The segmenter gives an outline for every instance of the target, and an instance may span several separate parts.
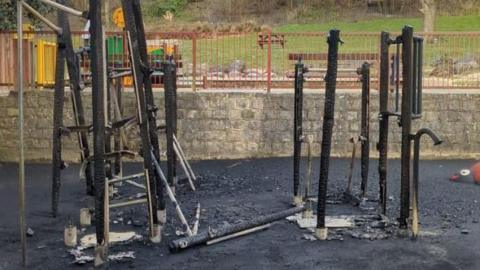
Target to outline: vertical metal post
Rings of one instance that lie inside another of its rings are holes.
[[[19,187],[18,186],[19,198],[19,215],[20,235],[22,255],[22,265],[26,267],[27,261],[26,225],[25,208],[25,176],[24,153],[24,118],[23,97],[24,93],[23,82],[23,31],[22,27],[23,23],[22,0],[18,0],[17,3],[17,75],[18,97],[18,104],[19,116],[18,120],[19,136],[19,177],[18,181]]]
[[[301,150],[303,138],[302,137],[302,121],[303,115],[302,111],[303,107],[303,93],[304,69],[304,65],[300,59],[295,65],[295,77],[294,110],[294,133],[293,170],[293,182],[294,204],[298,205],[301,204],[301,198],[299,195],[300,161],[301,161]]]
[[[197,69],[196,67],[197,63],[196,58],[197,42],[195,33],[192,39],[192,89],[195,93],[196,89],[196,71]]]
[[[267,92],[270,92],[272,84],[271,82],[272,64],[272,57],[271,38],[271,32],[269,32],[268,35],[268,45],[267,49],[268,53],[267,58]]]
[[[402,52],[403,74],[402,96],[401,113],[400,123],[402,128],[401,151],[401,198],[399,224],[401,228],[407,228],[407,221],[409,216],[410,198],[410,190],[411,148],[411,131],[412,109],[412,97],[413,75],[413,28],[409,26],[405,26],[402,31]]]
[[[361,70],[362,82],[362,94],[361,117],[361,179],[362,177],[361,184],[362,197],[366,197],[369,167],[369,154],[370,148],[369,146],[370,142],[369,138],[370,106],[370,67],[369,63],[365,62],[362,66]]]
[[[389,81],[389,45],[390,35],[386,32],[381,32],[381,38],[380,71],[380,77],[379,110],[380,108],[379,117],[379,139],[377,148],[379,152],[379,163],[378,167],[379,177],[379,185],[380,203],[382,214],[386,214],[387,179],[387,173],[388,157],[387,153],[388,147],[389,112],[388,111]]]
[[[340,30],[331,30],[327,40],[329,46],[328,49],[328,61],[327,72],[325,78],[326,83],[325,92],[325,103],[324,110],[322,140],[320,162],[320,170],[318,195],[316,235],[319,239],[325,240],[327,237],[327,229],[325,225],[326,203],[328,181],[329,163],[331,148],[331,144],[334,121],[335,97],[337,73],[338,51],[338,46],[340,42]]]

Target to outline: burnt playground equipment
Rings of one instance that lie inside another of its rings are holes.
[[[387,163],[389,116],[397,117],[398,123],[402,129],[401,150],[401,184],[399,226],[403,229],[407,229],[411,202],[410,194],[413,193],[413,211],[414,215],[413,234],[415,238],[418,232],[418,184],[420,149],[420,137],[424,134],[428,134],[436,146],[442,142],[441,138],[428,128],[423,128],[412,134],[412,120],[422,118],[422,78],[423,56],[423,38],[414,36],[413,27],[405,26],[402,30],[402,34],[393,39],[390,38],[390,34],[383,31],[381,35],[380,76],[380,89],[379,138],[378,146],[379,156],[379,179],[381,212],[386,215],[387,187]],[[394,85],[395,99],[393,109],[389,109],[390,77]],[[396,46],[396,52],[393,58],[393,69],[390,73],[390,56],[389,49],[392,45]],[[413,188],[410,184],[412,180],[411,171],[411,146],[413,140],[414,142]],[[402,68],[402,75],[400,78],[400,63]],[[400,94],[400,83],[402,87]]]
[[[401,35],[392,40],[386,31],[381,34],[380,79],[380,86],[379,141],[377,147],[379,151],[379,212],[385,216],[386,212],[387,190],[387,163],[389,116],[396,116],[402,131],[401,175],[401,203],[399,222],[401,229],[407,229],[410,212],[410,203],[412,203],[412,234],[414,239],[418,234],[418,198],[420,146],[420,137],[425,134],[429,135],[436,146],[442,142],[439,136],[429,128],[422,128],[412,135],[411,130],[412,119],[418,119],[422,117],[422,77],[423,55],[423,38],[413,35],[413,28],[405,25]],[[336,78],[336,72],[338,57],[338,45],[341,41],[338,30],[332,30],[329,35],[328,66],[325,78],[326,85],[322,143],[321,145],[319,187],[317,206],[317,228],[315,233],[318,239],[326,239],[328,232],[325,221],[327,190],[332,133],[334,121]],[[362,83],[361,134],[356,138],[352,138],[353,147],[352,159],[347,188],[344,194],[358,202],[366,200],[369,160],[369,125],[370,83],[369,64],[365,63],[358,70]],[[299,176],[301,149],[301,144],[303,140],[302,127],[303,81],[303,74],[306,70],[300,60],[296,65],[295,72],[294,121],[293,186],[294,203],[299,206]],[[357,142],[362,142],[361,171],[361,198],[354,197],[351,190],[351,180]],[[389,111],[389,104],[390,80],[394,86],[395,93],[393,109]],[[392,45],[396,45],[396,52],[393,56],[392,66],[395,68],[390,72],[390,56],[388,48]],[[410,174],[411,168],[411,146],[414,141],[413,179]],[[400,63],[402,68],[402,77],[399,71]],[[409,186],[412,179],[413,186]],[[412,193],[413,199],[409,199]]]
[[[126,23],[125,33],[127,37],[131,68],[107,68],[107,56],[105,38],[101,17],[101,5],[91,0],[88,12],[80,12],[66,6],[64,1],[53,2],[49,0],[41,0],[58,9],[58,27],[24,2],[20,4],[43,21],[57,33],[57,59],[55,78],[54,116],[52,164],[52,212],[54,217],[57,215],[61,181],[61,171],[65,166],[61,156],[62,136],[76,133],[81,154],[82,165],[80,171],[81,178],[86,178],[88,195],[93,195],[95,199],[94,211],[96,232],[95,265],[101,265],[106,262],[108,250],[109,223],[109,209],[142,204],[147,206],[150,240],[157,243],[161,241],[161,229],[166,220],[164,189],[175,207],[176,212],[188,235],[193,235],[175,197],[175,176],[176,154],[194,190],[191,180],[196,178],[175,135],[176,131],[176,99],[166,98],[165,109],[175,113],[167,113],[166,126],[157,127],[156,110],[150,77],[154,70],[149,65],[140,1],[136,0],[123,0],[122,5]],[[90,53],[92,80],[92,124],[86,124],[81,92],[84,87],[80,74],[79,55],[86,52]],[[80,49],[75,51],[73,47],[67,13],[88,18],[90,22],[90,47]],[[133,76],[136,114],[129,117],[124,117],[122,100],[123,90],[122,79],[126,76]],[[117,201],[111,199],[114,187],[122,183],[128,183],[146,190],[146,198]],[[64,71],[65,61],[68,69],[75,126],[63,126]],[[175,155],[168,154],[168,181],[160,167],[160,154],[158,131],[163,128],[167,130],[167,148],[172,150]],[[176,95],[176,82],[175,65],[170,61],[162,65],[165,69],[165,93]],[[144,165],[142,172],[133,175],[123,176],[122,159],[141,157]],[[139,126],[141,145],[140,153],[130,152],[125,131],[135,125]],[[93,136],[93,155],[88,144],[88,136]],[[134,180],[144,179],[144,185],[134,182]]]

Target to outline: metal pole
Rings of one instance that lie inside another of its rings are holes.
[[[328,183],[329,164],[331,148],[331,144],[334,121],[335,97],[337,73],[338,51],[338,46],[341,41],[340,38],[340,30],[331,30],[327,40],[329,46],[328,49],[328,62],[327,73],[325,77],[326,84],[325,91],[325,101],[323,121],[323,131],[320,162],[320,170],[318,196],[317,215],[316,235],[319,239],[324,240],[327,238],[327,230],[325,221],[327,189]]]
[[[33,15],[43,22],[54,31],[55,31],[57,35],[61,35],[62,34],[62,30],[61,27],[58,26],[53,23],[43,16],[36,10],[32,7],[26,3],[22,1],[22,5]]]
[[[412,203],[412,237],[414,240],[418,236],[419,228],[419,221],[418,200],[419,175],[420,144],[420,140],[423,134],[427,134],[434,141],[434,145],[438,145],[442,143],[442,139],[434,132],[428,128],[423,128],[418,130],[414,137],[414,146],[413,169],[413,189],[412,196],[413,194]]]
[[[386,212],[387,176],[387,172],[388,158],[387,154],[388,146],[388,137],[389,119],[388,106],[389,84],[389,45],[390,35],[386,32],[381,32],[380,79],[380,83],[379,106],[380,110],[379,117],[379,139],[378,143],[379,159],[378,171],[379,173],[379,187],[381,211],[385,216]]]
[[[25,176],[24,153],[24,119],[23,96],[24,92],[23,85],[23,32],[22,28],[23,24],[22,0],[18,0],[17,3],[17,75],[18,97],[18,104],[19,116],[18,120],[19,136],[19,176],[18,180],[19,188],[19,214],[20,232],[20,236],[22,255],[22,265],[26,267],[27,261],[26,222],[25,211]]]
[[[413,28],[409,26],[405,26],[402,31],[402,52],[403,74],[402,96],[401,113],[401,119],[400,123],[402,128],[401,151],[401,193],[400,216],[398,220],[400,224],[400,228],[407,228],[408,224],[407,221],[409,217],[410,199],[410,189],[411,149],[411,131],[412,109],[413,64]]]
[[[83,16],[87,13],[79,11],[69,7],[61,4],[54,1],[48,0],[39,0],[42,2],[53,7],[68,13],[77,16]]]

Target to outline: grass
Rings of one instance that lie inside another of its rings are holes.
[[[412,25],[416,29],[421,31],[422,25],[422,18],[384,18],[382,19],[377,19],[353,22],[333,22],[321,24],[289,24],[281,26],[275,28],[275,31],[282,32],[325,32],[332,28],[336,28],[346,32],[372,32],[389,31],[398,32],[406,24]],[[469,16],[438,16],[436,23],[436,31],[480,31],[480,15],[471,15]]]

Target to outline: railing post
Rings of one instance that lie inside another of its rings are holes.
[[[267,92],[270,92],[271,88],[271,73],[272,57],[271,38],[271,32],[269,32],[268,35],[268,46],[267,65]]]
[[[196,36],[194,33],[192,40],[192,89],[195,93],[196,89]]]

